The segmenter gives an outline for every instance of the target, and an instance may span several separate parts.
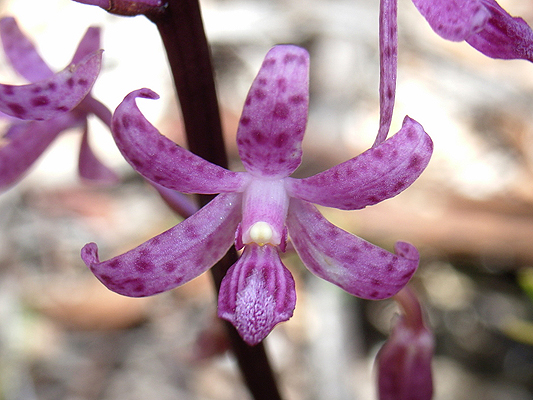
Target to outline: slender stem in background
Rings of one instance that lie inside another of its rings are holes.
[[[189,148],[192,152],[211,162],[224,167],[228,164],[223,137],[209,48],[205,34],[198,0],[169,0],[167,8],[161,13],[149,17],[157,26],[165,47],[181,106]],[[254,399],[259,400],[281,400],[273,372],[263,345],[250,346],[245,343],[231,324],[227,321],[228,334],[243,377]],[[231,265],[237,261],[237,253],[233,247],[224,258],[211,269],[217,293],[222,279]],[[204,205],[211,200],[212,196],[200,196],[200,204]]]

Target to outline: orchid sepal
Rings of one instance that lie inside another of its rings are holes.
[[[82,259],[100,281],[111,290],[122,295],[133,297],[150,296],[180,286],[205,272],[224,255],[233,243],[233,235],[240,218],[241,195],[233,193],[229,194],[221,194],[193,215],[179,224],[122,255],[100,262],[98,254],[98,248],[94,242],[84,246],[81,252]]]
[[[420,175],[424,170],[429,162],[433,148],[432,140],[419,123],[407,116],[399,132],[380,144],[349,160],[311,177],[300,179],[287,178],[286,183],[288,193],[294,197],[324,206],[347,210],[361,209],[367,206],[375,204],[395,196],[411,185]]]
[[[138,108],[135,100],[137,97],[151,99],[158,99],[158,95],[149,89],[139,89],[128,94],[113,114],[112,131],[117,146],[127,161],[131,164],[133,168],[147,179],[164,187],[186,193],[212,194],[242,191],[248,180],[246,174],[231,171],[211,163],[183,148],[161,134],[143,115]]]
[[[100,71],[102,56],[102,49],[84,58],[79,64],[71,64],[62,71],[45,80],[21,86],[0,84],[0,111],[17,118],[27,120],[47,120],[64,114],[70,111],[82,101],[90,91]]]
[[[292,243],[301,260],[308,269],[316,275],[338,286],[352,295],[362,298],[374,300],[389,298],[395,294],[406,285],[418,267],[419,254],[415,247],[405,242],[397,242],[395,248],[395,255],[335,226],[325,219],[315,206],[307,202],[293,198],[290,203],[287,224]]]

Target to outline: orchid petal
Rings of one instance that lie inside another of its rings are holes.
[[[386,139],[389,132],[394,108],[396,87],[397,69],[398,36],[397,31],[397,0],[381,0],[380,5],[379,41],[380,57],[380,83],[379,87],[380,105],[380,112],[379,129],[373,147],[375,147],[381,143]]]
[[[117,183],[120,180],[116,173],[106,166],[96,157],[89,144],[88,139],[87,125],[85,122],[84,134],[83,132],[80,149],[78,168],[79,174],[82,178],[96,183],[109,184]]]
[[[240,259],[228,270],[222,282],[219,293],[218,308],[219,317],[230,321],[235,327],[245,342],[251,345],[255,345],[262,341],[272,330],[276,324],[288,320],[293,314],[296,302],[295,284],[291,274],[281,262],[277,249],[272,246],[247,245]]]
[[[387,298],[393,295],[405,286],[417,268],[419,259],[418,251],[412,245],[402,242],[397,242],[395,248],[396,254],[392,254],[329,223],[312,204],[296,199],[291,199],[287,221],[287,225],[292,243],[305,266],[316,275],[340,287],[352,295],[363,298],[375,300]]]
[[[101,32],[100,28],[96,27],[89,27],[81,40],[71,61],[71,64],[76,64],[84,58],[89,55],[95,52],[101,48],[100,42]]]
[[[202,274],[220,260],[231,246],[234,238],[234,234],[241,216],[241,195],[232,193],[218,196],[192,216],[174,227],[123,254],[100,263],[98,256],[98,249],[96,243],[88,243],[82,250],[82,259],[101,282],[112,291],[131,297],[140,297],[152,295],[169,290],[185,283]]]
[[[109,0],[74,0],[74,1],[85,4],[98,6],[111,13],[120,15],[133,16],[141,14],[147,14],[158,11],[164,4],[163,0],[115,0],[112,2]]]
[[[407,116],[402,127],[398,133],[379,145],[366,151],[358,156],[316,175],[303,179],[286,178],[286,185],[289,195],[314,203],[325,206],[348,210],[360,209],[380,202],[396,195],[412,184],[424,170],[430,159],[433,147],[431,139],[424,131],[421,125]]]
[[[533,31],[529,25],[521,18],[511,16],[493,0],[482,0],[482,2],[490,14],[490,17],[482,30],[476,34],[466,38],[467,43],[487,56],[499,59],[524,59],[529,61],[533,61]]]
[[[6,141],[5,145],[0,143],[0,191],[4,190],[19,179],[46,149],[59,133],[79,123],[79,119],[74,118],[70,113],[51,120],[42,122],[34,121],[22,122],[12,125],[4,137],[0,141]]]
[[[295,46],[283,45],[272,48],[266,56],[259,72],[252,85],[244,106],[237,134],[237,143],[240,157],[247,171],[256,176],[273,177],[285,177],[291,174],[300,165],[302,153],[301,144],[304,134],[307,120],[308,104],[309,54],[303,49]]]
[[[462,41],[473,35],[483,29],[489,18],[489,13],[480,0],[413,0],[414,4],[436,33],[445,39],[453,41]]]
[[[18,118],[28,120],[46,120],[62,115],[71,110],[82,101],[91,89],[98,75],[101,65],[102,51],[97,51],[78,64],[70,66],[46,80],[22,86],[0,85],[0,111]]]
[[[157,99],[159,95],[148,89],[141,89],[128,94],[113,114],[112,130],[116,144],[123,155],[133,168],[147,179],[170,189],[177,190],[184,193],[194,193],[211,194],[240,191],[245,185],[247,175],[243,173],[233,172],[211,163],[181,147],[159,133],[156,128],[147,121],[138,108],[135,101],[136,97]]]
[[[0,20],[0,35],[3,45],[5,53],[10,63],[19,74],[30,82],[35,82],[47,79],[53,76],[54,72],[52,71],[41,57],[31,40],[21,31],[15,19],[11,17],[5,17]]]

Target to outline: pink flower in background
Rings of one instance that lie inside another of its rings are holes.
[[[4,190],[21,178],[30,167],[60,133],[74,127],[80,127],[84,130],[81,142],[79,161],[79,172],[81,177],[88,180],[107,183],[117,181],[117,176],[97,159],[89,146],[87,126],[87,116],[94,114],[110,127],[112,114],[105,106],[90,95],[90,91],[100,71],[102,52],[100,48],[100,29],[92,27],[88,29],[68,67],[59,73],[54,73],[39,55],[35,47],[19,28],[14,18],[7,17],[0,20],[0,35],[6,56],[13,67],[20,75],[32,83],[24,86],[0,85],[0,111],[12,117],[10,126],[3,137],[3,143],[0,149],[0,190]]]
[[[425,168],[432,153],[432,141],[417,122],[407,117],[398,133],[362,154],[319,174],[303,179],[289,177],[301,163],[301,146],[307,121],[309,57],[305,50],[296,46],[282,45],[273,48],[267,55],[246,99],[237,134],[238,151],[247,172],[233,172],[212,164],[184,149],[160,134],[142,115],[134,102],[137,97],[157,99],[156,94],[148,89],[137,90],[126,96],[113,115],[113,134],[118,147],[128,162],[145,178],[166,188],[186,193],[221,194],[188,219],[130,251],[100,263],[96,244],[90,242],[82,249],[82,258],[102,283],[115,292],[129,296],[148,296],[174,288],[198,276],[213,266],[234,243],[243,253],[223,279],[219,294],[218,315],[231,321],[246,342],[253,345],[264,339],[276,324],[292,317],[296,298],[293,278],[280,259],[289,239],[305,265],[311,272],[356,296],[369,299],[382,299],[392,296],[406,284],[418,266],[419,253],[412,245],[398,241],[392,254],[329,223],[312,203],[347,210],[361,209],[397,195],[415,181]]]

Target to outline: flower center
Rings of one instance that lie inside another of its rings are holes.
[[[259,221],[254,223],[250,229],[249,234],[251,241],[261,246],[265,245],[267,243],[272,239],[273,235],[273,229],[269,223],[263,221]]]

